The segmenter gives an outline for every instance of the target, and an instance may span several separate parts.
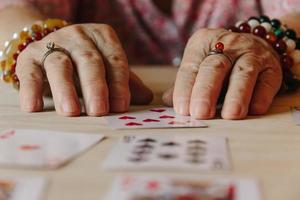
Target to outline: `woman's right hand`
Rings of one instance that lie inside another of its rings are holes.
[[[127,58],[125,53],[115,32],[110,26],[102,24],[75,24],[63,28],[48,35],[41,40],[31,43],[19,56],[17,61],[16,72],[20,82],[20,105],[22,110],[30,112],[42,111],[43,107],[43,94],[48,84],[50,87],[56,110],[58,114],[66,116],[75,116],[80,115],[81,109],[79,99],[79,91],[81,91],[83,97],[86,113],[91,116],[100,116],[105,115],[109,112],[124,112],[128,110],[130,102],[138,104],[144,104],[148,103],[152,100],[153,94],[134,73],[129,70]],[[44,55],[47,51],[46,47],[49,42],[53,42],[57,45],[67,50],[71,54],[68,56],[62,52],[56,51],[52,53],[45,59],[44,66],[41,66],[41,61]],[[49,82],[44,82],[46,77]]]

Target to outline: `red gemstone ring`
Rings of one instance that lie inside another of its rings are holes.
[[[208,54],[208,56],[215,55],[219,55],[217,54],[225,56],[229,61],[231,64],[232,66],[233,64],[233,62],[229,55],[225,54],[223,50],[224,50],[224,44],[222,42],[218,42],[217,44],[216,42],[215,49],[211,50]]]

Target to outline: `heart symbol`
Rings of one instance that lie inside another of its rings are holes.
[[[128,126],[141,126],[142,124],[134,122],[130,122],[124,125]]]
[[[0,139],[7,139],[15,134],[15,131],[13,130],[11,131],[9,131],[0,136]]]
[[[161,113],[167,110],[163,109],[151,109],[149,110],[153,112],[157,112]]]
[[[39,145],[23,145],[19,147],[21,150],[26,151],[30,151],[37,150],[41,148]]]
[[[187,123],[183,122],[176,121],[172,121],[167,124],[174,125],[184,125]]]
[[[160,120],[152,119],[147,119],[143,120],[143,122],[160,122]]]
[[[137,119],[135,117],[127,116],[123,116],[121,117],[117,118],[119,119],[126,120],[133,119]]]
[[[173,118],[171,119],[176,118],[174,116],[164,115],[163,115],[158,118],[164,119],[168,119]]]

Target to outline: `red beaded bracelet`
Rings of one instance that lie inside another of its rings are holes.
[[[294,65],[294,60],[291,55],[295,54],[294,51],[300,51],[300,38],[297,38],[296,32],[294,30],[287,28],[287,26],[281,24],[280,20],[274,19],[270,20],[269,17],[263,15],[259,17],[250,17],[247,22],[241,21],[237,22],[235,26],[230,27],[228,30],[234,32],[247,33],[251,33],[266,40],[278,53],[280,56],[280,60],[282,68],[283,74],[283,80],[282,89],[287,90],[295,90],[300,86],[300,82],[299,78],[295,77],[291,71]]]
[[[3,81],[7,83],[12,83],[15,89],[19,89],[19,81],[17,75],[15,74],[15,70],[17,63],[17,59],[20,53],[31,43],[35,41],[41,40],[42,38],[46,36],[50,33],[55,31],[67,25],[66,21],[59,19],[48,19],[41,22],[37,22],[30,27],[31,28],[26,27],[19,33],[14,33],[12,40],[5,42],[5,50],[0,52],[0,76]]]

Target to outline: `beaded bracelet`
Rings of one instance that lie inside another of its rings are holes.
[[[19,33],[13,33],[13,37],[10,41],[6,41],[4,45],[5,49],[0,52],[0,75],[2,80],[7,83],[12,83],[15,89],[19,89],[19,81],[17,76],[15,73],[17,62],[18,55],[32,42],[40,40],[44,37],[50,33],[55,31],[67,25],[66,21],[59,19],[47,19],[44,21],[40,21],[33,24],[30,28],[26,27]]]
[[[297,89],[300,85],[300,81],[291,71],[294,65],[300,64],[300,59],[296,57],[300,55],[300,38],[297,38],[296,32],[285,25],[282,25],[278,19],[269,19],[269,17],[263,15],[259,17],[251,17],[246,21],[239,21],[233,26],[227,30],[234,32],[247,33],[251,33],[266,40],[278,53],[280,56],[280,60],[282,68],[283,75],[282,90],[289,91]]]

